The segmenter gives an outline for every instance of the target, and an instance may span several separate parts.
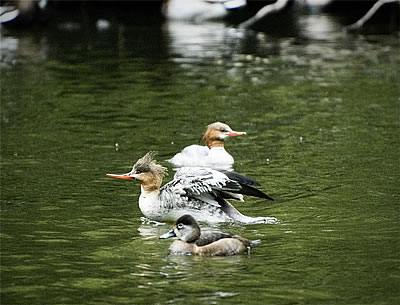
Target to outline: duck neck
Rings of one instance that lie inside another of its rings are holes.
[[[161,220],[159,212],[160,206],[160,193],[159,189],[157,189],[145,188],[142,184],[141,186],[141,193],[139,199],[139,208],[145,217],[155,220]]]
[[[156,176],[155,175],[150,178],[151,179],[146,179],[142,181],[141,182],[141,188],[143,193],[147,193],[147,194],[156,192],[158,193],[162,183],[162,177]]]
[[[195,227],[191,233],[190,235],[183,237],[183,240],[188,243],[194,243],[199,239],[201,234],[200,227]]]
[[[224,143],[223,141],[218,139],[213,139],[215,140],[206,140],[205,142],[206,146],[210,149],[214,147],[224,147]]]

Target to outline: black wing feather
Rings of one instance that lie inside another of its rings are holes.
[[[274,199],[262,191],[248,185],[242,184],[241,183],[242,189],[240,192],[241,194],[251,196],[262,198],[263,198],[274,201]]]
[[[251,178],[241,174],[234,171],[229,171],[221,169],[218,169],[216,170],[226,175],[229,179],[233,180],[242,184],[258,186],[260,185],[258,182]]]
[[[240,184],[241,188],[240,192],[234,190],[230,192],[235,193],[239,193],[245,195],[251,196],[268,199],[273,201],[274,199],[260,190],[257,189],[251,186],[259,186],[260,184],[256,181],[246,176],[233,171],[229,171],[220,169],[218,169],[218,171],[226,175],[230,179],[235,181]],[[222,197],[228,199],[229,199],[229,195],[226,195]]]

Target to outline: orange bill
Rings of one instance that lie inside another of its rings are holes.
[[[230,131],[232,132],[229,132],[228,136],[232,137],[233,136],[239,136],[246,135],[246,132]]]
[[[124,179],[133,180],[133,176],[132,178],[129,174],[107,174],[108,177],[120,179]]]

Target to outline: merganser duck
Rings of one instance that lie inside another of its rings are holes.
[[[190,215],[184,215],[179,218],[172,229],[168,232],[160,236],[160,239],[164,239],[172,237],[179,237],[169,246],[169,254],[178,255],[195,255],[218,256],[236,255],[239,254],[248,253],[252,247],[256,246],[261,242],[258,240],[250,241],[237,235],[233,235],[229,233],[219,232],[202,232],[196,220]]]
[[[229,170],[233,170],[234,159],[224,148],[224,140],[229,137],[246,135],[246,132],[233,131],[228,125],[220,122],[216,122],[207,126],[207,128],[203,136],[202,140],[206,146],[198,145],[191,145],[186,147],[179,153],[177,153],[172,159],[166,160],[175,167],[184,167],[188,166],[197,167],[220,168]]]
[[[152,220],[163,222],[174,221],[184,214],[190,214],[196,217],[199,221],[216,222],[267,223],[274,223],[278,220],[273,217],[249,217],[242,214],[231,205],[226,199],[239,199],[242,194],[273,200],[270,196],[253,187],[256,183],[247,177],[234,172],[227,171],[223,172],[211,169],[198,167],[185,167],[178,170],[175,174],[173,180],[161,187],[162,180],[168,169],[156,163],[153,152],[149,152],[137,161],[129,173],[120,175],[108,174],[107,176],[120,179],[134,179],[141,183],[141,193],[139,199],[139,207],[144,216]]]

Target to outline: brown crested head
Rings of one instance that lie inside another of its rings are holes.
[[[161,187],[162,179],[167,173],[167,168],[164,167],[156,163],[156,160],[154,159],[155,153],[153,152],[149,152],[144,156],[137,161],[134,166],[130,174],[134,179],[140,182],[145,190],[149,192],[157,190]]]
[[[152,151],[151,151],[137,161],[134,165],[132,171],[135,174],[147,173],[151,173],[162,178],[163,177],[167,174],[167,168],[160,165],[155,162],[157,161],[153,158],[156,154],[156,153]]]
[[[246,134],[245,132],[241,132],[233,131],[227,124],[219,122],[214,122],[216,123],[209,124],[203,136],[202,140],[206,146],[210,148],[215,147],[223,147],[224,145],[224,141],[227,137],[244,135]]]
[[[106,175],[113,178],[122,179],[126,179],[130,180],[134,179],[140,182],[143,187],[146,191],[154,191],[159,189],[161,185],[163,177],[167,174],[167,168],[164,167],[156,163],[156,161],[154,158],[156,152],[149,152],[135,163],[132,169],[129,173],[123,174],[108,174]]]

